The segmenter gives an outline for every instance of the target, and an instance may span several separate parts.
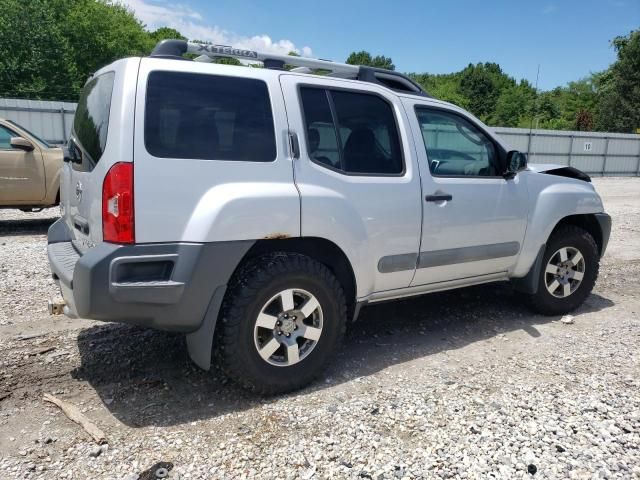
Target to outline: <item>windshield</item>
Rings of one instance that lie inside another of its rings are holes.
[[[52,148],[50,144],[40,137],[27,129],[23,126],[18,124],[15,122],[11,120],[7,120],[9,124],[10,123],[16,127],[24,131],[29,135],[32,137],[46,148]]]

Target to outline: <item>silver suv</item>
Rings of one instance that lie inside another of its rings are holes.
[[[418,84],[398,73],[307,58],[285,56],[172,40],[159,43],[150,57],[121,59],[97,72],[86,84],[80,99],[62,173],[61,204],[64,216],[49,229],[48,252],[51,269],[61,288],[66,315],[121,322],[186,333],[190,356],[197,365],[209,370],[213,354],[228,375],[249,389],[268,394],[300,388],[318,375],[339,346],[348,321],[354,320],[364,305],[414,295],[497,281],[509,281],[542,314],[559,315],[577,308],[592,291],[610,232],[610,220],[588,176],[574,168],[558,166],[527,166],[524,154],[511,150],[478,119],[454,105],[431,98]],[[210,63],[217,56],[264,62],[264,69]],[[185,60],[183,54],[196,54],[195,61]]]

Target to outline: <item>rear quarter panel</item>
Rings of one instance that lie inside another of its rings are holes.
[[[252,240],[266,238],[286,238],[300,235],[300,202],[298,192],[294,184],[292,160],[289,155],[287,142],[288,128],[284,103],[276,72],[256,69],[170,60],[145,58],[141,61],[136,99],[134,154],[135,161],[134,180],[136,239],[138,243],[180,241],[187,242],[209,242],[233,240]],[[179,71],[260,79],[266,82],[269,93],[274,121],[277,155],[274,162],[257,162],[163,158],[155,157],[146,150],[144,139],[145,105],[148,75],[155,70]]]

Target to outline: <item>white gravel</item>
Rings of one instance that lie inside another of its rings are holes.
[[[169,478],[194,479],[245,478],[288,479],[547,478],[551,479],[640,478],[640,179],[595,179],[614,221],[613,235],[594,294],[571,318],[548,318],[530,314],[506,285],[488,285],[367,308],[349,334],[344,348],[323,379],[299,393],[268,399],[252,397],[229,384],[219,374],[202,372],[189,363],[183,337],[121,325],[48,317],[45,299],[56,293],[48,277],[45,249],[46,222],[8,210],[0,213],[0,478],[151,479],[158,467],[168,468]],[[108,434],[109,445],[98,449],[80,428],[41,398],[48,392],[75,404]]]

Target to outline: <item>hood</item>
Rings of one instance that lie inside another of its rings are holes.
[[[528,164],[528,169],[540,173],[559,176],[581,180],[587,182],[591,182],[591,178],[585,173],[580,170],[570,166],[553,164]]]

